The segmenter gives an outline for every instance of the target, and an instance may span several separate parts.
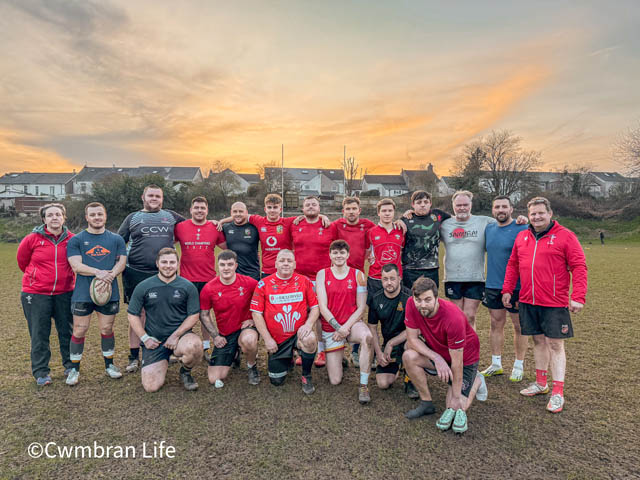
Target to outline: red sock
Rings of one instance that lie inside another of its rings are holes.
[[[547,370],[542,370],[536,369],[536,381],[538,385],[543,386],[543,387],[547,385]]]
[[[564,382],[554,380],[553,383],[552,395],[558,394],[562,396],[563,396],[563,392]]]

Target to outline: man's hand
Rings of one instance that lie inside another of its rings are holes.
[[[244,321],[243,321],[241,325],[241,329],[243,329],[251,327],[255,327],[255,322],[252,320],[254,319],[248,319]]]
[[[577,302],[573,300],[570,300],[569,308],[569,312],[577,314],[578,313],[583,309],[584,305],[584,304]]]
[[[102,270],[97,270],[95,274],[95,277],[105,283],[111,284],[115,277],[112,271]]]
[[[217,336],[213,338],[213,342],[215,347],[218,348],[223,348],[227,343],[227,342],[226,338],[221,335],[217,335]]]
[[[463,409],[465,403],[466,403],[463,396],[462,395],[458,396],[452,395],[451,400],[449,407],[450,408],[455,409],[453,410]]]
[[[268,353],[275,353],[278,349],[278,348],[277,344],[273,338],[265,338],[264,341],[266,349]]]
[[[299,339],[303,339],[311,333],[311,328],[305,324],[303,324],[298,330],[297,335]]]
[[[409,219],[410,219],[413,217],[414,213],[415,212],[411,209],[407,210],[402,214],[402,217]]]
[[[333,335],[333,339],[336,341],[341,341],[347,338],[350,332],[350,330],[346,325],[342,325]]]
[[[526,216],[520,215],[516,218],[516,224],[520,224],[518,225],[524,224],[528,224],[528,219]]]
[[[512,295],[509,293],[504,293],[502,296],[502,302],[505,307],[509,308],[513,308],[511,302]]]
[[[407,228],[406,224],[402,221],[401,220],[397,220],[393,222],[393,225],[394,229],[399,229],[404,233],[402,234],[406,234]]]
[[[178,337],[175,332],[165,341],[164,346],[170,350],[174,350],[177,346],[179,338]]]
[[[331,224],[331,222],[327,216],[323,214],[320,214],[319,217],[322,223],[322,224],[325,228],[329,228]]]
[[[434,361],[435,366],[438,374],[439,379],[444,382],[453,381],[453,375],[451,369],[447,363],[442,357],[438,355]]]
[[[392,356],[391,358],[393,347],[392,345],[388,343],[385,347],[383,354],[383,360],[384,358],[386,364],[389,364],[392,360]]]
[[[161,345],[159,341],[155,338],[154,337],[150,337],[145,341],[143,342],[146,348],[149,349],[155,349]]]
[[[298,225],[301,221],[305,219],[305,217],[304,215],[300,215],[296,217],[293,222],[294,225]]]

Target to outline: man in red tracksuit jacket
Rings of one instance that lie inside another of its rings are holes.
[[[552,213],[549,201],[542,197],[536,197],[528,202],[530,228],[518,234],[508,263],[502,292],[504,305],[511,308],[511,296],[519,278],[521,283],[520,298],[520,320],[523,335],[532,335],[534,340],[534,355],[536,366],[536,381],[519,393],[526,396],[532,396],[548,393],[547,370],[550,360],[554,387],[546,409],[554,414],[562,411],[564,403],[563,389],[566,365],[566,356],[564,348],[564,339],[574,337],[570,314],[580,312],[584,306],[587,287],[587,268],[583,250],[575,234],[551,219]],[[573,286],[570,298],[569,293],[571,282]]]

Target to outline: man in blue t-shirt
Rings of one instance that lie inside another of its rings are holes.
[[[71,309],[73,316],[73,332],[70,345],[70,356],[73,366],[66,380],[67,385],[77,385],[79,378],[80,362],[82,358],[86,333],[89,329],[91,314],[95,311],[98,318],[101,335],[101,345],[107,375],[111,378],[119,378],[123,375],[113,363],[115,341],[113,329],[115,317],[119,310],[119,293],[117,277],[125,268],[126,260],[126,247],[122,237],[105,229],[107,215],[105,207],[101,203],[93,202],[85,206],[85,215],[88,225],[87,229],[72,237],[67,246],[67,255],[69,263],[76,274],[76,283],[71,299]],[[94,304],[90,295],[90,286],[94,277],[100,280],[97,288],[106,288],[111,285],[112,292],[110,300],[104,305],[100,306]]]
[[[514,209],[508,196],[498,196],[493,199],[492,206],[492,215],[498,223],[487,225],[485,232],[485,246],[487,253],[487,275],[484,296],[482,303],[489,309],[491,319],[490,334],[490,343],[492,355],[492,364],[481,373],[486,377],[503,374],[501,354],[504,341],[504,329],[508,310],[514,328],[514,340],[515,360],[510,379],[514,382],[519,382],[523,379],[524,358],[526,353],[528,337],[522,336],[517,308],[506,308],[502,302],[502,289],[507,265],[517,234],[529,226],[525,224],[517,224],[512,217]],[[516,307],[520,285],[519,281],[512,297],[516,300],[511,304]]]

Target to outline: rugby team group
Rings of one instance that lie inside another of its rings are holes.
[[[550,393],[547,372],[550,364],[553,381],[547,409],[555,414],[563,410],[566,361],[564,340],[573,336],[571,316],[584,308],[588,276],[584,253],[575,234],[553,220],[550,201],[538,196],[527,202],[528,217],[514,219],[511,199],[500,195],[492,201],[492,217],[471,214],[473,193],[459,190],[452,198],[453,215],[432,207],[431,194],[418,190],[411,195],[411,208],[396,221],[396,204],[388,197],[377,202],[378,224],[362,217],[359,198],[344,198],[341,218],[332,222],[320,212],[319,198],[310,196],[303,201],[302,216],[283,218],[281,196],[269,193],[264,200],[265,216],[249,214],[244,202],[233,203],[230,217],[217,221],[209,220],[207,198],[192,199],[189,219],[163,207],[163,189],[149,184],[142,194],[143,209],[127,215],[116,234],[106,230],[107,211],[101,203],[88,203],[84,209],[88,228],[75,235],[67,229],[65,207],[57,202],[41,207],[42,224],[20,242],[16,259],[23,274],[21,300],[30,333],[32,372],[38,386],[51,384],[49,336],[54,318],[67,385],[78,384],[85,340],[93,311],[98,319],[106,374],[111,378],[122,378],[122,372],[113,362],[115,349],[114,322],[121,304],[117,278],[121,273],[129,323],[129,363],[124,370],[134,374],[140,367],[143,390],[153,393],[163,386],[170,362],[180,361],[180,377],[187,391],[199,388],[190,370],[205,357],[209,383],[219,389],[244,355],[249,385],[260,383],[257,356],[260,337],[268,353],[267,372],[271,384],[279,387],[299,364],[303,393],[313,394],[312,367],[326,367],[330,384],[340,384],[348,358],[359,370],[358,402],[370,403],[369,378],[373,364],[378,389],[389,389],[400,376],[407,394],[419,402],[404,415],[411,420],[436,412],[428,386],[430,377],[448,384],[445,409],[436,424],[440,430],[467,431],[467,413],[474,398],[482,402],[489,396],[485,378],[503,374],[502,353],[507,317],[513,325],[515,361],[509,377],[514,383],[523,380],[528,337],[533,336],[535,381],[519,392],[526,397]],[[479,347],[475,316],[481,302],[490,310],[491,365],[479,372]],[[439,297],[439,242],[444,243],[444,298]],[[103,305],[96,304],[89,290],[93,280],[98,289],[112,294]],[[200,321],[201,336],[191,330]],[[180,257],[173,245],[181,244]]]

